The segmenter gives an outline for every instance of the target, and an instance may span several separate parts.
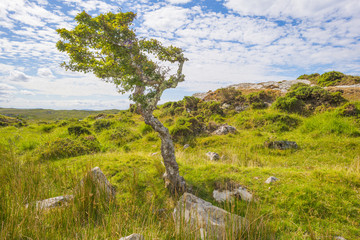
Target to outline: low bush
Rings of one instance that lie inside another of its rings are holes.
[[[39,158],[45,160],[58,159],[77,156],[82,155],[94,153],[100,151],[100,144],[95,136],[90,135],[83,138],[78,138],[74,140],[67,138],[58,138],[54,140],[45,143],[39,150]]]
[[[339,115],[344,116],[350,117],[353,116],[360,116],[360,106],[353,103],[346,103],[338,109]]]
[[[69,127],[68,126],[68,131],[69,135],[73,135],[77,136],[84,135],[82,134],[90,135],[91,133],[87,128],[79,125],[73,125]]]
[[[117,128],[111,131],[109,136],[109,140],[110,140],[116,144],[117,146],[121,146],[127,143],[131,142],[140,138],[141,136],[137,134],[135,134],[126,128],[124,127],[117,127]]]
[[[281,97],[276,100],[273,105],[274,108],[283,111],[291,113],[296,113],[306,115],[312,113],[317,107],[322,105],[326,107],[334,107],[338,106],[347,101],[347,100],[343,98],[340,92],[330,92],[320,87],[316,86],[311,86],[303,84],[295,84],[290,90],[284,97]]]
[[[98,119],[100,120],[96,120],[93,126],[96,132],[100,132],[106,129],[108,129],[112,126],[113,122],[114,121],[103,119]]]

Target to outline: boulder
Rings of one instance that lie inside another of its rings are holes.
[[[110,183],[104,174],[100,169],[99,167],[95,167],[81,180],[78,187],[82,187],[84,186],[84,182],[88,182],[89,181],[97,187],[97,194],[100,194],[101,192],[105,193],[107,198],[110,199],[114,198],[116,193],[114,188]]]
[[[210,160],[215,161],[220,159],[220,158],[219,154],[218,154],[214,152],[207,152],[206,154],[209,158]]]
[[[140,234],[135,233],[133,234],[132,234],[128,236],[120,238],[119,240],[144,240],[144,237]]]
[[[236,128],[227,124],[222,124],[224,125],[221,125],[218,129],[213,132],[214,135],[225,135],[230,133],[234,133],[236,132]]]
[[[298,147],[297,143],[292,141],[271,141],[267,142],[267,141],[264,143],[265,147],[273,149],[285,150],[290,149],[297,149]]]
[[[28,208],[29,206],[34,205],[36,209],[44,210],[53,208],[61,206],[65,206],[75,197],[72,195],[67,195],[63,196],[60,196],[47,199],[28,204],[25,205],[25,208]]]
[[[218,207],[214,206],[210,203],[189,193],[185,193],[178,202],[174,210],[173,215],[177,232],[181,231],[188,233],[193,233],[197,236],[194,238],[209,239],[235,239],[240,230],[246,223],[245,219],[237,215],[228,212]]]
[[[231,191],[229,190],[219,191],[221,190],[215,190],[213,191],[213,195],[214,199],[218,202],[221,202],[230,201],[235,197],[244,201],[250,202],[252,199],[253,198],[251,193],[247,191],[247,189],[243,187],[239,187]]]
[[[264,182],[268,184],[278,181],[279,179],[273,176],[270,177]]]

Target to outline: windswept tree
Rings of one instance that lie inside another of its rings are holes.
[[[136,16],[133,12],[124,12],[102,14],[96,17],[92,17],[84,11],[78,14],[75,18],[77,24],[73,30],[58,29],[61,39],[57,44],[58,51],[66,52],[70,60],[61,64],[67,70],[82,72],[86,73],[91,72],[102,80],[115,84],[120,93],[130,93],[130,98],[135,104],[138,110],[143,117],[146,124],[150,125],[159,135],[161,139],[161,151],[166,171],[163,177],[167,188],[172,192],[183,192],[186,188],[185,180],[179,174],[179,170],[175,155],[174,145],[168,130],[158,119],[154,117],[153,113],[164,91],[170,88],[176,88],[179,82],[185,81],[182,72],[184,62],[188,59],[184,57],[182,49],[172,46],[165,47],[158,40],[138,38],[131,27]],[[176,73],[170,73],[170,68],[163,65],[167,62],[178,66]]]

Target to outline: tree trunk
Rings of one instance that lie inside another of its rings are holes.
[[[171,193],[176,194],[176,193],[181,194],[186,191],[186,185],[185,181],[183,177],[179,175],[179,168],[175,156],[175,150],[173,142],[170,134],[168,130],[158,119],[153,116],[152,112],[142,112],[142,115],[146,124],[150,125],[155,131],[159,133],[161,140],[161,152],[163,160],[165,167],[165,172],[163,176],[165,182],[165,186],[169,189]]]

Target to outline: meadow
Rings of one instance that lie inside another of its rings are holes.
[[[197,196],[229,211],[247,218],[251,225],[233,239],[333,239],[339,235],[347,239],[359,239],[360,232],[360,102],[349,102],[338,93],[326,93],[314,88],[299,86],[290,90],[291,94],[280,97],[277,93],[269,90],[245,95],[233,89],[221,89],[215,92],[212,101],[204,101],[189,96],[178,102],[169,102],[158,107],[155,114],[170,130],[176,145],[176,155],[181,174]],[[140,233],[147,239],[194,239],[194,233],[184,231],[176,232],[172,213],[179,196],[172,196],[164,187],[162,176],[164,171],[160,151],[161,142],[157,135],[142,119],[134,109],[112,113],[97,113],[67,117],[67,113],[54,111],[45,118],[26,118],[26,111],[22,112],[22,117],[18,122],[8,116],[0,130],[0,239],[117,239],[135,232]],[[33,207],[25,208],[25,204],[52,197],[70,194],[89,169],[96,166],[100,167],[116,190],[116,200],[107,205],[102,199],[80,198],[69,206],[43,211]],[[254,195],[254,202],[236,200],[230,203],[217,203],[212,196],[212,191],[235,183],[245,187]],[[266,147],[264,143],[279,140],[295,141],[299,147],[295,149],[280,150]],[[211,134],[217,127],[225,123],[237,128],[236,133],[224,135]],[[221,158],[216,161],[210,160],[205,154],[210,151],[218,153]],[[272,175],[278,178],[277,182],[266,184],[265,180]],[[235,109],[239,106],[244,106],[240,111]],[[270,107],[268,101],[275,101]]]

